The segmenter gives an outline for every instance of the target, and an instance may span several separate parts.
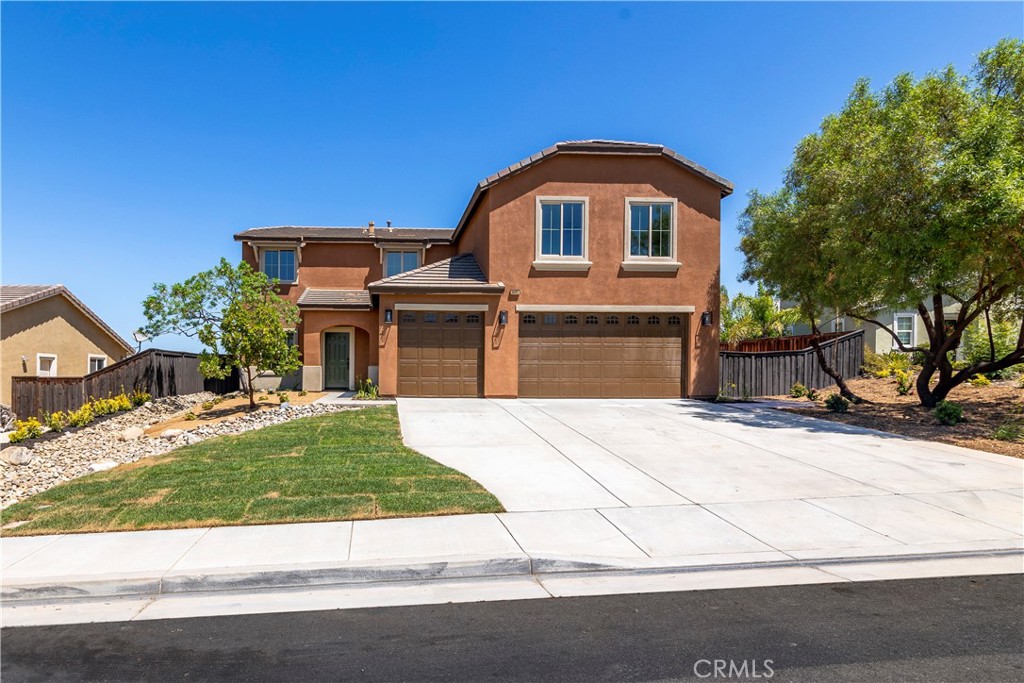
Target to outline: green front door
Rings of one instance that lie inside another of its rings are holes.
[[[325,349],[324,368],[326,389],[349,389],[350,361],[350,333],[325,333]]]

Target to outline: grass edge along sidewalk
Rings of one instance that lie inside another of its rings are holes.
[[[1,523],[26,522],[2,532],[6,536],[345,520],[461,514],[504,511],[499,501],[476,481],[403,445],[397,411],[392,405],[299,419],[234,436],[220,437],[67,482],[16,504],[0,512]]]

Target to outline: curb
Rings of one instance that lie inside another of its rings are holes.
[[[36,603],[131,597],[155,598],[166,595],[232,591],[247,591],[380,584],[398,582],[496,578],[515,576],[598,575],[647,575],[803,567],[807,568],[878,563],[911,562],[1015,556],[1024,557],[1024,548],[954,551],[916,554],[839,557],[800,560],[788,559],[709,564],[692,563],[639,566],[622,562],[563,558],[504,557],[454,561],[432,561],[413,564],[392,564],[355,566],[313,565],[300,568],[261,567],[200,573],[189,571],[168,572],[161,575],[139,575],[126,577],[98,576],[84,580],[73,577],[57,578],[44,582],[5,583],[0,590],[0,600],[6,603]]]

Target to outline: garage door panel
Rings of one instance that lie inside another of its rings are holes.
[[[681,316],[642,315],[625,311],[611,314],[551,314],[522,316],[520,320],[519,395],[526,397],[581,397],[604,398],[637,397],[677,397],[683,395],[685,328],[685,321]]]
[[[426,312],[403,312],[399,319],[399,373],[398,390],[400,395],[435,397],[476,397],[482,394],[483,364],[482,360],[483,338],[482,315],[439,311]]]

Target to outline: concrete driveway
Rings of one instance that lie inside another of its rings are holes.
[[[534,555],[659,558],[688,555],[783,552],[796,559],[816,557],[1021,548],[1024,531],[1024,462],[1012,458],[885,434],[747,404],[742,408],[683,400],[580,400],[398,399],[404,439],[409,446],[476,479],[498,497],[510,513],[498,516],[525,552]]]

